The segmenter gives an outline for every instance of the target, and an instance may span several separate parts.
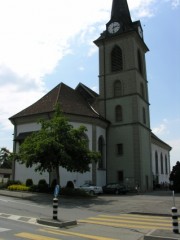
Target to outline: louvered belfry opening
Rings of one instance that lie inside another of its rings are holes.
[[[115,46],[112,51],[111,54],[111,70],[112,72],[117,71],[119,71],[123,69],[123,65],[122,52],[121,48],[117,46]]]

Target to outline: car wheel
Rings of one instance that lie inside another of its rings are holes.
[[[119,193],[118,189],[116,189],[115,192],[116,195],[120,194]]]
[[[92,190],[88,193],[92,196],[96,195],[94,194],[96,193]]]

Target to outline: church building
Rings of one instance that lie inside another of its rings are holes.
[[[149,50],[143,38],[143,30],[140,21],[132,22],[128,5],[126,0],[113,0],[110,19],[105,26],[105,30],[101,33],[99,38],[94,41],[99,50],[99,95],[88,87],[81,83],[74,89],[62,83],[58,85],[38,101],[10,118],[10,120],[14,126],[14,151],[18,152],[19,146],[26,136],[32,132],[40,130],[40,126],[37,122],[40,118],[48,119],[53,115],[55,104],[60,103],[63,112],[73,126],[76,127],[83,125],[87,127],[87,136],[89,143],[89,149],[101,152],[101,160],[97,163],[92,163],[90,172],[84,173],[71,173],[60,167],[61,185],[64,186],[69,180],[73,181],[78,186],[88,181],[94,184],[102,186],[108,183],[121,183],[133,189],[138,184],[142,191],[150,191],[153,187],[153,183],[157,184],[169,182],[170,165],[170,154],[171,147],[153,134],[150,127],[150,117],[148,91],[148,86],[145,55]],[[28,168],[14,161],[13,172],[14,179],[25,182],[27,178],[32,178],[35,184],[44,177],[49,184],[53,178],[53,173],[45,173],[42,175],[34,171],[34,168]]]

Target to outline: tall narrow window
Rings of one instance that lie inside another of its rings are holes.
[[[141,82],[140,87],[141,95],[144,100],[145,98],[144,84],[142,83]]]
[[[123,171],[118,171],[118,180],[119,182],[123,182],[124,178],[124,174]]]
[[[98,140],[98,150],[100,153],[101,154],[98,166],[100,168],[98,169],[103,169],[104,167],[104,156],[103,151],[104,141],[102,136],[100,136]]]
[[[167,156],[165,156],[165,171],[167,175],[168,173],[168,165]]]
[[[117,155],[123,155],[123,144],[121,143],[119,144],[117,144]]]
[[[142,112],[143,110],[143,123],[146,124],[146,111],[144,107],[143,106]]]
[[[141,54],[139,49],[137,53],[138,61],[138,68],[140,73],[143,74],[143,68],[142,63],[142,59]]]
[[[164,174],[164,167],[163,164],[164,166],[163,161],[163,156],[161,152],[161,174]]]
[[[118,97],[122,95],[122,86],[121,82],[117,80],[116,82],[115,80],[114,87],[114,97]]]
[[[116,105],[115,112],[115,118],[116,122],[118,122],[122,121],[123,116],[122,115],[122,108],[119,104],[117,107]]]
[[[112,72],[117,71],[119,71],[123,69],[123,64],[122,51],[120,47],[116,46],[115,46],[112,51],[111,54],[111,70]]]
[[[155,167],[156,169],[155,170],[156,174],[159,174],[159,170],[158,159],[158,154],[156,150],[155,155]]]

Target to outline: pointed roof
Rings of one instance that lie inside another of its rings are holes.
[[[111,20],[119,20],[123,22],[128,24],[132,22],[131,19],[130,13],[128,5],[127,0],[113,0],[111,14]]]
[[[10,120],[16,119],[17,118],[26,117],[34,115],[53,112],[54,108],[57,103],[60,103],[63,112],[67,114],[71,114],[85,116],[96,118],[102,118],[93,108],[84,96],[80,94],[80,92],[71,88],[63,83],[61,83],[58,85],[35,103],[25,109],[11,117]],[[99,95],[94,92],[94,97],[96,97]],[[91,94],[93,94],[93,92],[91,89]],[[84,88],[85,90],[85,86],[83,84]]]

